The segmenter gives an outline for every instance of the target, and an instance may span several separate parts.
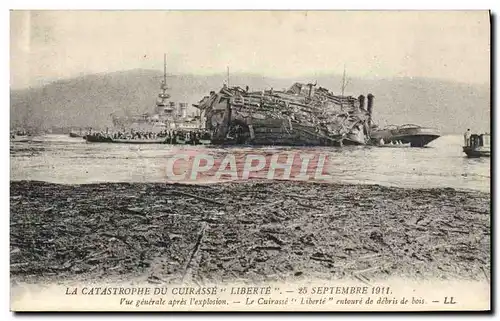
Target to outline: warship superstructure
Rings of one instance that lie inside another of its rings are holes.
[[[166,55],[164,55],[164,70],[163,79],[160,87],[161,91],[156,98],[156,104],[154,113],[146,113],[138,115],[120,117],[112,114],[113,128],[108,128],[104,131],[95,131],[89,130],[89,133],[84,136],[87,142],[108,143],[143,144],[206,144],[210,142],[208,135],[202,128],[199,115],[188,116],[187,111],[188,103],[177,103],[169,100],[171,95],[168,92],[166,69]]]
[[[143,131],[160,132],[166,130],[174,130],[195,129],[200,128],[200,118],[196,115],[188,116],[187,111],[188,107],[188,103],[184,102],[177,102],[170,100],[171,96],[168,92],[166,66],[166,55],[164,55],[164,72],[160,87],[160,92],[157,97],[155,107],[153,113],[144,113],[139,115],[127,116],[121,116],[111,115],[114,128],[121,130],[127,130],[132,129],[137,131],[141,130]]]

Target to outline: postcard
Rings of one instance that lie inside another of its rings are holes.
[[[490,11],[63,11],[11,10],[10,15],[10,273],[11,311],[487,311],[491,310]]]

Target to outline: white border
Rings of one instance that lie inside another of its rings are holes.
[[[0,195],[1,213],[4,219],[1,248],[4,260],[2,267],[1,289],[2,315],[2,320],[12,320],[15,316],[9,312],[9,269],[8,260],[9,252],[8,248],[9,224],[9,176],[10,172],[8,151],[9,143],[8,137],[9,123],[8,113],[9,107],[9,16],[8,9],[123,9],[128,10],[139,9],[143,10],[162,9],[244,9],[248,10],[255,9],[306,9],[311,10],[315,9],[358,10],[364,9],[377,10],[417,10],[464,10],[468,9],[478,10],[491,9],[496,15],[496,30],[498,26],[500,10],[498,0],[450,1],[423,0],[417,1],[394,1],[380,0],[376,1],[362,0],[351,0],[333,4],[322,1],[311,0],[305,1],[290,0],[272,3],[268,0],[256,0],[243,2],[214,0],[208,1],[194,1],[190,0],[174,1],[149,1],[145,0],[137,1],[94,1],[90,0],[82,1],[32,1],[2,1],[1,20],[5,27],[0,34],[3,45],[3,61],[1,73],[3,80],[1,89],[4,115],[1,119],[3,132],[0,138],[2,161],[0,183],[1,191]],[[232,318],[236,315],[155,315],[162,318],[176,319],[213,318]],[[277,317],[287,317],[303,318],[305,315],[288,315],[284,316],[272,315],[237,315],[238,318],[255,318],[272,320]],[[98,320],[123,317],[114,315],[83,315]],[[354,316],[344,315],[316,315],[307,317],[349,318]],[[433,316],[423,315],[427,320],[440,319],[443,315]],[[53,315],[30,316],[36,319],[53,318]],[[135,315],[127,317],[137,320],[143,319],[145,315]],[[496,112],[495,123],[500,124],[500,116]],[[500,218],[496,217],[495,230],[498,234],[498,222]],[[498,45],[498,33],[494,33],[495,41]],[[495,154],[497,149],[497,137],[494,137],[495,147]],[[498,259],[498,248],[495,248],[495,258]],[[498,294],[495,304],[498,309]],[[495,93],[498,85],[491,89]],[[62,318],[70,317],[78,315],[66,315]],[[386,315],[375,315],[382,318]],[[499,199],[496,192],[494,198]],[[397,314],[397,318],[404,317]]]
[[[18,1],[12,1],[11,9],[103,9],[157,10],[160,9],[183,10],[190,9],[199,10],[203,10],[207,9],[214,10],[220,9],[225,10],[235,9],[242,10],[295,10],[302,9],[309,10],[320,9],[343,10],[416,10],[482,10],[494,7],[495,1],[489,0],[461,1],[442,1],[432,0],[410,1],[392,1],[382,0],[378,1],[360,0],[352,0],[340,2],[321,1],[317,0],[299,1],[295,0],[285,1],[256,0],[243,2],[214,0],[210,1],[189,0],[177,1],[145,0],[139,2],[131,1],[122,1],[118,2],[114,1],[58,1],[50,0],[41,2],[34,0],[20,0]]]

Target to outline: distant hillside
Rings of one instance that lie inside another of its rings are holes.
[[[11,101],[10,106],[12,126],[41,126],[47,128],[52,126],[101,127],[110,125],[110,113],[129,114],[153,111],[162,75],[161,71],[147,70],[126,71],[91,75],[53,82],[43,87],[11,91]],[[471,85],[428,79],[395,78],[391,79],[365,79],[351,78],[346,93],[355,96],[371,93],[375,95],[374,119],[381,125],[412,123],[437,127],[445,133],[460,132],[467,128],[479,131],[489,130],[490,116],[489,87],[484,85]],[[167,78],[173,101],[195,103],[212,90],[219,90],[225,78],[225,74],[209,76],[187,75],[172,75]],[[323,75],[300,79],[279,79],[246,74],[233,74],[230,79],[230,85],[249,86],[253,91],[272,87],[277,90],[290,87],[295,81],[312,82],[317,81],[319,85],[338,92],[341,82],[341,77],[337,75]]]

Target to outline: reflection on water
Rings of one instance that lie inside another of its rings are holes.
[[[428,148],[397,148],[349,147],[338,148],[330,147],[241,147],[227,148],[200,146],[143,145],[87,143],[82,139],[58,135],[49,135],[34,138],[29,142],[11,142],[11,180],[37,180],[68,184],[104,182],[166,182],[168,159],[177,154],[196,155],[202,153],[211,155],[220,162],[227,154],[235,155],[237,169],[243,168],[245,156],[249,154],[265,155],[268,160],[273,154],[289,152],[328,156],[324,171],[331,176],[330,181],[336,183],[351,183],[374,184],[403,187],[449,187],[461,189],[472,189],[490,192],[490,158],[468,159],[461,149],[462,138],[458,136],[444,136],[431,143]],[[206,174],[200,182],[207,183],[215,181],[214,177]],[[266,178],[265,173],[261,175],[257,174],[253,177]],[[318,161],[313,159],[311,165]]]

